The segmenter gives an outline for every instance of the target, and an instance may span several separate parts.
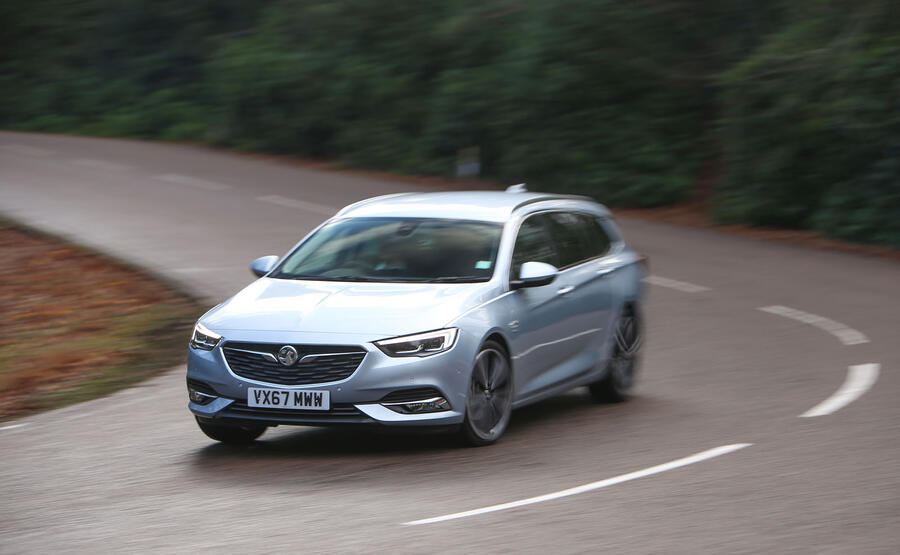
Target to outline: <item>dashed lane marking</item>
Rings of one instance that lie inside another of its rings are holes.
[[[480,515],[488,513],[506,510],[575,495],[599,489],[664,472],[724,455],[751,446],[750,442],[721,446],[686,457],[648,468],[576,487],[525,499],[441,516],[406,522],[402,524],[411,526],[435,523]]]
[[[81,166],[106,171],[122,171],[131,169],[130,166],[113,162],[94,159],[75,159],[71,161],[72,163]]]
[[[317,213],[329,216],[334,215],[339,209],[329,206],[276,195],[258,196],[256,200],[281,206],[299,209]]]
[[[644,282],[651,284],[676,290],[687,293],[696,293],[708,291],[711,289],[704,286],[654,275],[651,275],[643,279]]]
[[[759,307],[761,311],[781,316],[808,324],[823,330],[838,338],[845,345],[855,345],[869,342],[869,339],[861,332],[838,322],[825,317],[780,305],[771,305],[773,306]]]
[[[236,268],[230,267],[215,266],[217,267],[192,267],[176,268],[171,271],[179,273],[184,273],[188,274],[195,273],[203,273],[216,272],[220,273],[234,270]]]
[[[214,192],[227,190],[232,188],[232,186],[225,184],[213,181],[177,174],[165,174],[153,176],[155,179],[174,184],[183,185],[200,189]]]
[[[850,366],[844,383],[834,394],[800,416],[804,418],[823,416],[831,414],[851,403],[863,395],[874,385],[878,378],[880,369],[880,365],[876,363],[870,363]]]
[[[49,150],[41,148],[18,144],[4,144],[0,146],[0,150],[19,155],[39,157],[46,157],[51,155],[54,153]]]

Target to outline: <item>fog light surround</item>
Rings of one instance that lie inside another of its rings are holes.
[[[398,413],[405,414],[418,414],[438,412],[449,411],[451,407],[448,401],[442,397],[435,397],[427,399],[412,401],[395,402],[387,403],[382,403],[382,405]]]
[[[217,398],[216,396],[205,393],[192,388],[188,388],[189,398],[191,402],[201,405],[205,405],[209,403]]]

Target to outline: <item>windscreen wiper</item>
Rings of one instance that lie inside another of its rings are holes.
[[[336,281],[359,282],[370,282],[383,281],[378,279],[360,276],[322,276],[298,274],[278,274],[271,277],[282,279],[300,280],[323,281]]]
[[[435,283],[458,283],[465,282],[486,281],[486,279],[481,278],[474,276],[447,276],[445,277],[441,277],[428,280],[428,282]]]

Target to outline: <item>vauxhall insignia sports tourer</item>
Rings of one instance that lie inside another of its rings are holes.
[[[596,400],[623,401],[632,389],[642,337],[643,258],[628,246],[607,209],[588,198],[527,192],[520,185],[503,192],[445,192],[387,195],[352,204],[319,226],[283,257],[267,256],[254,261],[250,269],[260,278],[199,319],[190,342],[187,381],[191,410],[205,435],[226,443],[250,443],[272,425],[366,425],[453,428],[471,445],[494,443],[505,432],[514,409],[580,386],[588,386]]]

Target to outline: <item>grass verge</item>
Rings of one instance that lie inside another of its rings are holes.
[[[102,396],[162,372],[184,361],[187,341],[193,323],[204,310],[198,302],[142,272],[105,256],[4,220],[0,219],[0,353],[0,421]]]

